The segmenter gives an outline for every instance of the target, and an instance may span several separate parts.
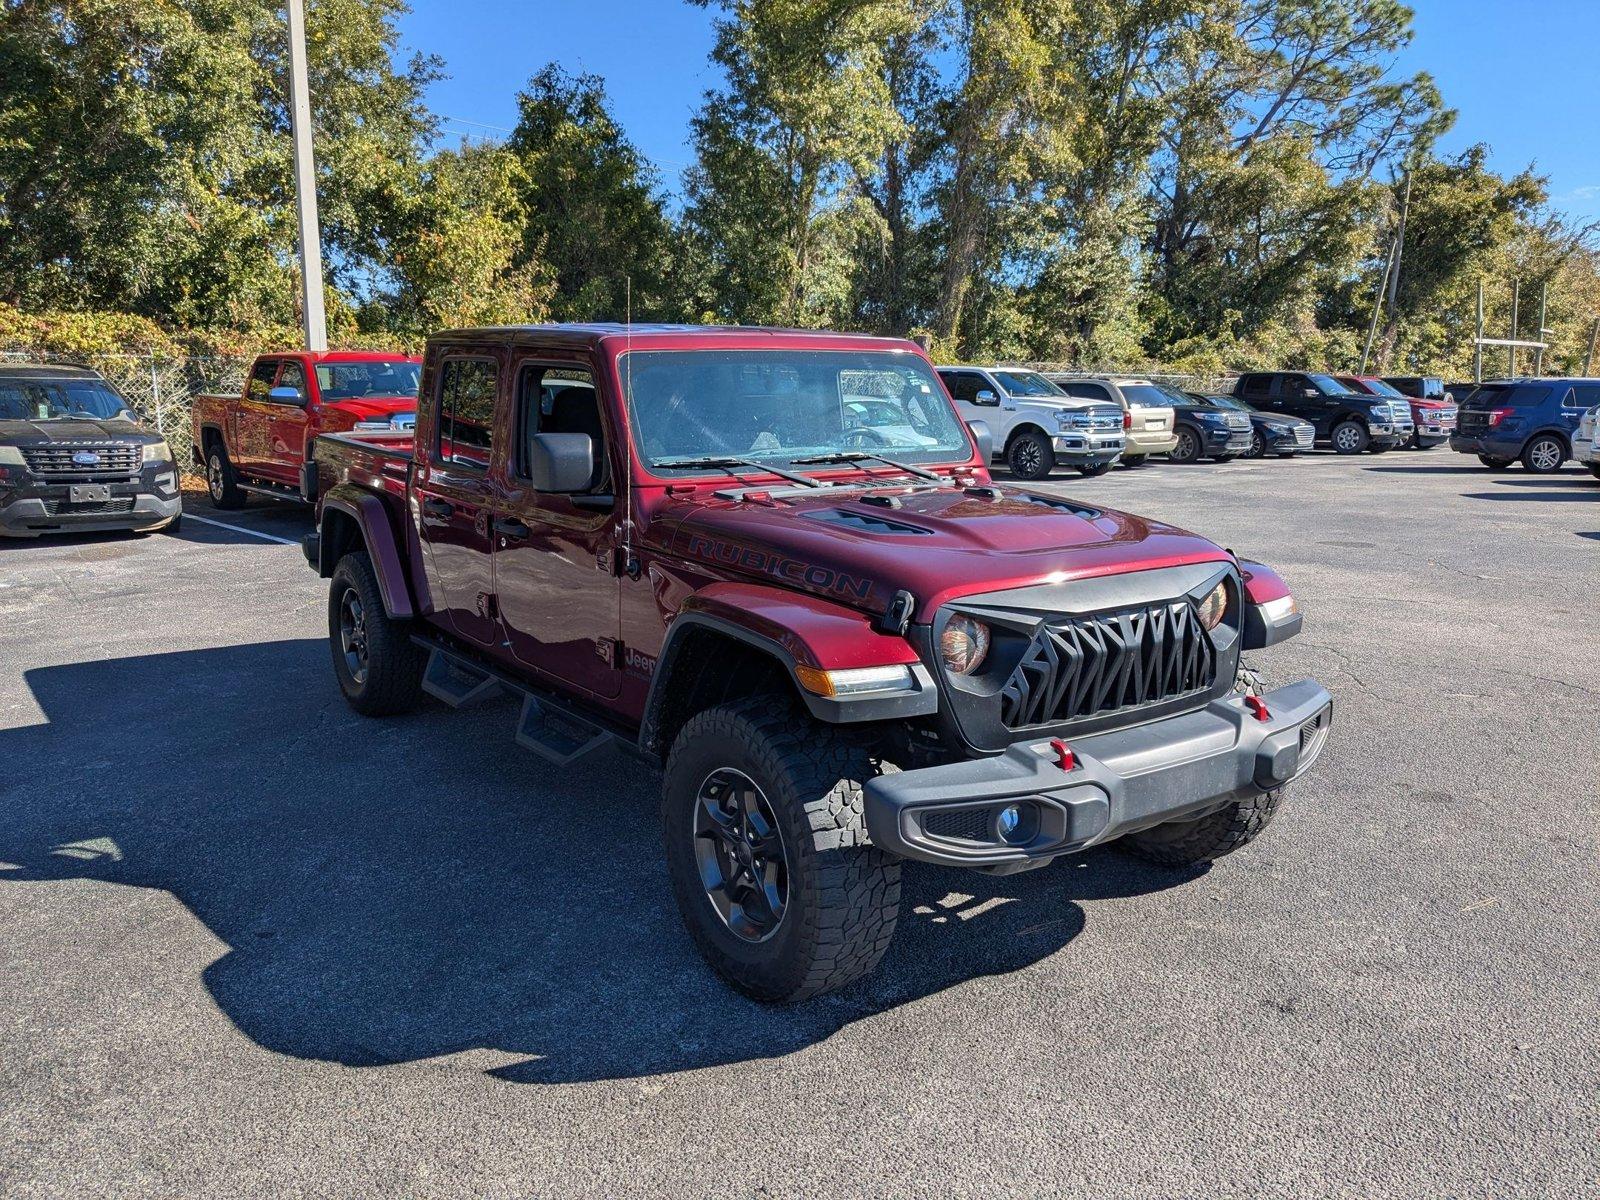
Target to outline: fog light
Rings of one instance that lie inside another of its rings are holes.
[[[1013,804],[1002,809],[997,819],[998,829],[1001,836],[1009,841],[1021,826],[1022,816],[1020,808]]]

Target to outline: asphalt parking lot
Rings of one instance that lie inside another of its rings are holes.
[[[1283,571],[1308,615],[1304,635],[1260,659],[1270,680],[1316,674],[1337,697],[1330,749],[1263,839],[1204,874],[1161,872],[1105,850],[1011,879],[908,868],[901,932],[878,973],[850,991],[790,1010],[758,1007],[717,983],[678,924],[658,849],[656,779],[613,752],[563,774],[514,746],[509,707],[365,722],[338,697],[327,660],[323,587],[289,540],[306,517],[257,503],[167,537],[94,536],[0,546],[0,1194],[686,1194],[690,1195],[1593,1196],[1600,1178],[1600,683],[1600,482],[1571,466],[1553,477],[1487,472],[1462,455],[1435,452],[1119,470],[1099,480],[1059,479],[1053,489],[1174,521]]]

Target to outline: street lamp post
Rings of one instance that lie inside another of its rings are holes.
[[[327,341],[322,269],[307,64],[303,0],[286,0],[290,63],[290,113],[298,221],[298,253],[303,293],[303,325],[307,351],[327,350]]]

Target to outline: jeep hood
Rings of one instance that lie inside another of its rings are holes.
[[[1207,561],[1231,562],[1230,554],[1209,541],[1173,526],[1105,508],[1008,487],[996,489],[938,486],[868,490],[840,487],[736,501],[705,494],[669,499],[659,518],[673,523],[668,548],[677,556],[712,567],[724,577],[759,580],[828,597],[873,612],[883,611],[897,590],[908,590],[916,599],[915,621],[926,622],[938,607],[961,595]]]

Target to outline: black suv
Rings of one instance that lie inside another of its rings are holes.
[[[1528,470],[1538,473],[1556,472],[1573,453],[1574,435],[1586,411],[1600,404],[1600,379],[1528,378],[1485,382],[1461,403],[1456,434],[1449,440],[1452,450],[1476,455],[1490,469],[1505,469],[1519,459]]]
[[[1351,392],[1327,374],[1296,372],[1255,372],[1241,375],[1234,385],[1232,394],[1257,408],[1299,418],[1313,424],[1317,443],[1330,445],[1339,454],[1355,454],[1368,450],[1379,454],[1411,440],[1415,426],[1408,401]]]
[[[99,373],[80,367],[0,364],[0,536],[35,537],[45,533],[120,530],[152,531],[177,525],[182,516],[177,468],[170,448],[161,435],[145,428],[129,403]]]

